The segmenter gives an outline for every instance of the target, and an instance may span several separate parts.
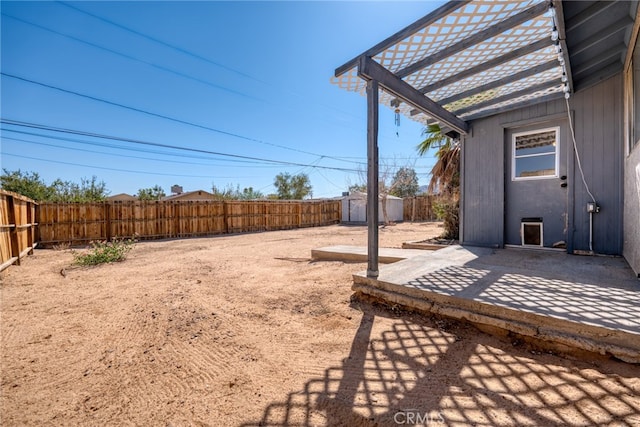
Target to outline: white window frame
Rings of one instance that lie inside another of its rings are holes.
[[[512,136],[512,152],[511,161],[512,159],[511,175],[512,181],[525,181],[530,180],[553,179],[559,177],[559,162],[560,130],[560,126],[552,127],[532,130],[530,131],[514,133]],[[555,131],[556,135],[555,154],[555,162],[554,169],[555,171],[553,175],[518,177],[516,175],[516,160],[521,158],[545,156],[551,155],[551,153],[537,154],[525,155],[516,157],[516,137],[524,135],[529,135],[539,133],[548,132],[551,131]]]

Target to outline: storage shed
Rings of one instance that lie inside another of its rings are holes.
[[[351,192],[342,198],[342,223],[366,223],[367,219],[367,194],[362,192]],[[390,221],[397,222],[403,220],[403,199],[395,196],[388,195],[386,198],[386,204],[388,219]],[[382,203],[382,198],[380,195],[378,207],[378,222],[384,222]]]

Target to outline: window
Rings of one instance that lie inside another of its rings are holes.
[[[522,180],[541,179],[558,177],[558,144],[559,128],[550,128],[534,131],[519,133],[513,135],[513,153],[512,176],[512,180]]]

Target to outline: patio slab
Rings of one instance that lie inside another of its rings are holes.
[[[381,267],[378,279],[367,278],[365,272],[355,274],[353,287],[355,291],[414,309],[469,321],[481,325],[487,325],[537,339],[603,354],[609,354],[631,363],[640,363],[640,282],[622,258],[577,256],[564,253],[535,250],[478,248],[456,245],[432,252],[423,251],[419,254],[393,264]]]
[[[336,245],[311,250],[312,260],[336,261],[355,262],[367,262],[367,248],[362,246]],[[379,262],[385,264],[394,263],[416,256],[424,254],[424,250],[414,249],[379,248]]]

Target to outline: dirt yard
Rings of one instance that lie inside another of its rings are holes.
[[[69,250],[36,250],[34,255],[3,273],[1,288],[1,426],[47,425],[270,426],[393,426],[397,425],[460,426],[626,426],[640,426],[640,367],[605,359],[583,359],[540,352],[512,339],[489,336],[467,325],[398,310],[352,299],[351,274],[365,269],[367,265],[310,261],[310,249],[335,244],[366,245],[366,227],[337,226],[195,239],[138,243],[125,262],[90,268],[70,268],[73,257]],[[433,223],[405,223],[380,230],[381,246],[399,247],[403,241],[426,239],[442,231]]]

